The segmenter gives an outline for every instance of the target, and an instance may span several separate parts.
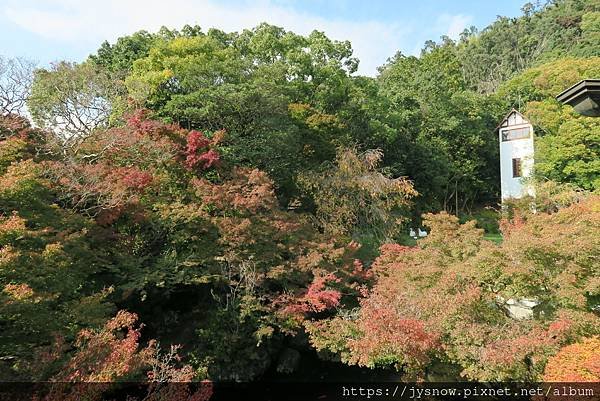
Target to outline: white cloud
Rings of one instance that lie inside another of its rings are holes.
[[[114,41],[117,37],[140,30],[157,31],[162,25],[177,29],[185,24],[198,24],[205,30],[214,27],[227,31],[237,31],[255,26],[262,22],[268,22],[302,34],[307,34],[315,29],[323,31],[333,39],[351,41],[355,56],[360,59],[359,74],[376,75],[376,67],[382,64],[406,43],[410,28],[399,23],[391,24],[378,21],[351,21],[339,19],[327,19],[265,0],[250,2],[234,7],[229,7],[212,0],[106,0],[99,1],[57,0],[36,1],[32,0],[9,0],[0,12],[9,20],[26,30],[34,33],[47,40],[60,41],[68,44],[87,45],[92,52],[103,40]],[[463,20],[459,18],[455,22],[458,26]]]
[[[454,15],[442,14],[438,19],[438,24],[446,29],[446,35],[454,40],[458,39],[461,33],[471,24],[473,20],[472,16],[460,14]]]

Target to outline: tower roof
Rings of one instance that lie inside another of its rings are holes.
[[[501,121],[495,129],[495,131],[497,131],[501,128],[510,125],[509,122],[509,118],[514,114],[518,115],[524,122],[529,123],[529,120],[521,113],[516,109],[512,108]]]

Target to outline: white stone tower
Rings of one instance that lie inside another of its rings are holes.
[[[534,189],[525,180],[532,176],[534,161],[534,152],[533,127],[527,119],[520,113],[516,110],[512,109],[497,128],[499,136],[500,152],[501,197],[503,201],[512,198],[520,198],[526,195],[535,196]]]

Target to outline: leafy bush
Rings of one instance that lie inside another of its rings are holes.
[[[464,223],[470,220],[475,220],[477,227],[483,229],[485,233],[490,234],[499,234],[499,225],[500,213],[492,208],[485,208],[487,209],[482,209],[470,214],[461,216],[460,219],[461,223],[465,224]]]
[[[344,362],[369,367],[392,366],[410,376],[423,376],[432,361],[438,359],[460,366],[464,378],[485,381],[518,380],[535,381],[541,378],[547,360],[564,346],[585,337],[600,334],[600,318],[592,312],[590,300],[598,295],[597,278],[599,274],[597,260],[600,248],[600,196],[591,196],[552,214],[539,213],[520,219],[502,222],[503,243],[498,246],[482,239],[483,230],[475,228],[475,220],[461,225],[456,217],[443,214],[425,216],[424,222],[430,229],[430,234],[413,248],[390,243],[381,247],[381,255],[373,264],[376,283],[368,295],[360,300],[361,309],[355,315],[340,315],[324,321],[307,323],[312,343],[320,352],[338,353]],[[540,302],[532,320],[516,320],[505,314],[505,299],[533,298]]]

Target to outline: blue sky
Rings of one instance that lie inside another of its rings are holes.
[[[301,1],[283,0],[98,0],[94,1],[76,0],[0,0],[0,54],[12,57],[19,56],[36,60],[42,65],[58,60],[81,61],[97,48],[103,40],[113,41],[118,37],[143,29],[155,31],[162,25],[177,29],[185,24],[197,24],[206,29],[214,27],[229,31],[250,28],[264,21],[281,26],[298,33],[307,34],[314,29],[321,30],[334,39],[351,41],[357,57],[361,60],[359,74],[376,75],[376,68],[399,50],[406,54],[417,54],[425,41],[429,39],[438,40],[443,34],[456,38],[464,28],[474,25],[481,29],[496,19],[496,15],[517,16],[525,0],[308,0]]]

